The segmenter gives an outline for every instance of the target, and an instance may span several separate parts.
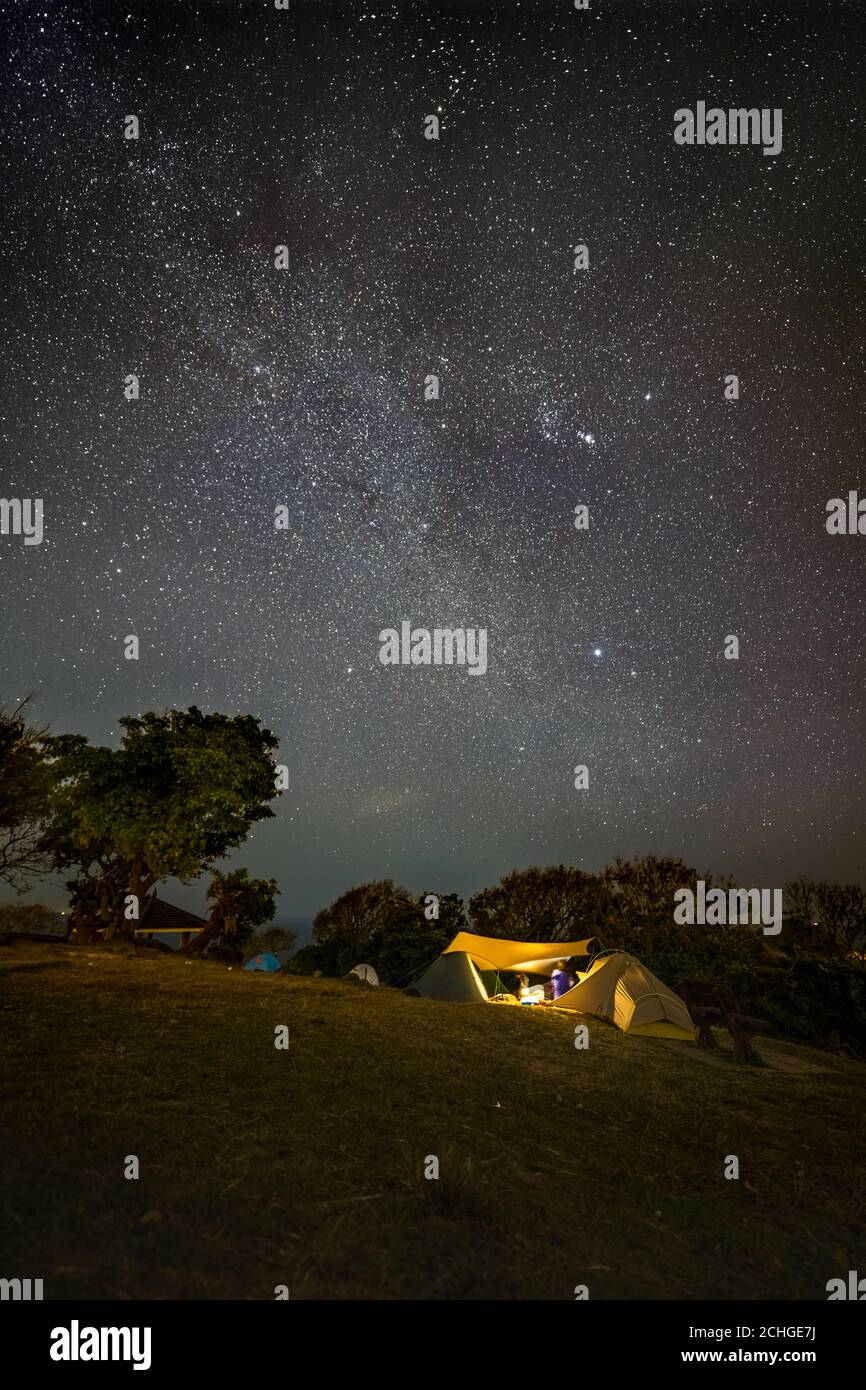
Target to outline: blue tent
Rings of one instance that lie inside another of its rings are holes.
[[[251,958],[243,967],[245,970],[270,972],[279,971],[281,967],[278,959],[272,953],[264,953]]]

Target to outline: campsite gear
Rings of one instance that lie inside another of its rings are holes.
[[[362,963],[354,967],[348,974],[357,978],[373,986],[379,986],[379,981],[378,976],[374,968],[370,964]]]
[[[521,988],[519,996],[519,1001],[521,1005],[535,1005],[544,1002],[544,986],[536,986],[532,987],[527,985]]]
[[[556,1000],[556,1007],[600,1016],[612,1020],[624,1033],[693,1041],[695,1034],[694,1024],[682,999],[666,986],[635,958],[623,952],[615,951],[597,958],[575,986]]]
[[[244,970],[253,971],[273,972],[281,970],[280,963],[276,957],[270,953],[264,953],[251,958],[244,966]]]

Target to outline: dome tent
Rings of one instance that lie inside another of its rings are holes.
[[[243,965],[243,969],[249,971],[255,971],[272,972],[279,971],[281,967],[278,959],[272,953],[263,953],[253,957]]]
[[[597,958],[575,986],[556,1000],[557,1007],[607,1018],[626,1034],[669,1038],[694,1041],[695,1028],[685,1003],[635,958],[623,952],[615,951]]]
[[[354,977],[372,986],[378,986],[380,982],[376,971],[370,964],[362,963],[355,966],[348,974],[350,977]]]

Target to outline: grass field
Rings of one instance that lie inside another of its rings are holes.
[[[795,1069],[805,1060],[824,1069],[804,1074],[706,1063],[694,1048],[626,1037],[600,1020],[590,1020],[590,1049],[573,1048],[575,1019],[550,1011],[427,1001],[344,982],[254,974],[138,949],[16,943],[0,947],[0,1034],[5,1142],[0,1195],[4,1276],[44,1278],[46,1298],[273,1298],[275,1285],[288,1285],[291,1298],[573,1298],[575,1285],[587,1284],[591,1298],[826,1298],[826,1280],[864,1266],[863,1064],[784,1044],[763,1043],[764,1056]],[[425,1156],[439,1156],[440,1180],[424,1180]],[[740,1180],[724,1179],[725,1157],[739,1156]],[[289,1052],[274,1047],[274,1029],[290,1026]],[[140,1179],[123,1178],[126,1155],[140,1159]]]

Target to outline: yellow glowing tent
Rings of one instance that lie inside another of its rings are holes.
[[[578,983],[556,1000],[556,1007],[606,1018],[627,1034],[693,1040],[696,1031],[684,1002],[635,958],[617,950],[597,957],[587,972],[578,976]],[[588,955],[594,938],[571,942],[525,943],[460,932],[407,992],[429,998],[458,1002],[484,1002],[490,997],[482,974],[516,971],[551,976],[557,961]]]
[[[594,937],[582,941],[534,943],[510,941],[460,931],[442,953],[443,957],[453,953],[465,953],[478,969],[499,971],[506,970],[549,975],[553,973],[557,961],[587,955]]]
[[[684,1002],[635,958],[621,952],[613,952],[596,960],[575,986],[556,1000],[557,1007],[600,1016],[614,1022],[624,1033],[694,1041],[695,1028]]]

